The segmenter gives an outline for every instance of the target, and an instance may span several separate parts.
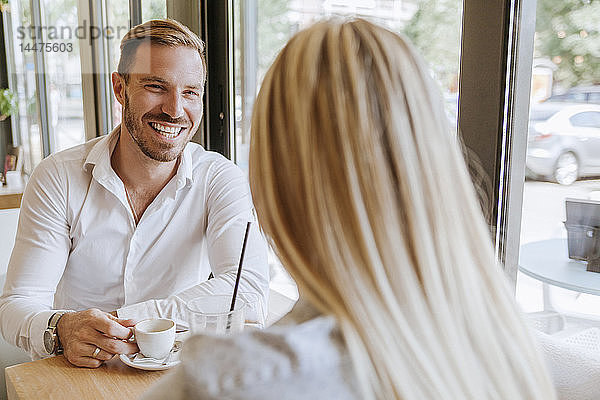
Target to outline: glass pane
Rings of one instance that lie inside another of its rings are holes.
[[[158,19],[162,19],[167,17],[166,6],[166,0],[142,0],[142,21],[144,22],[149,20]]]
[[[24,51],[27,45],[31,46],[33,42],[25,28],[32,25],[30,6],[29,0],[11,0],[9,16],[12,27],[12,48],[7,47],[6,51],[12,52],[14,63],[11,79],[16,85],[18,101],[18,128],[20,145],[23,147],[24,161],[23,165],[25,173],[30,174],[35,166],[40,162],[43,156],[39,124],[36,93],[36,88],[34,58],[34,53],[30,51]]]
[[[457,117],[459,57],[462,10],[462,0],[370,0],[366,1],[348,0],[235,0],[234,4],[235,80],[235,129],[236,161],[243,170],[247,169],[250,122],[253,102],[265,73],[279,51],[293,34],[320,19],[333,16],[355,16],[367,19],[407,36],[415,45],[429,63],[431,70],[445,96],[449,121],[455,126]]]
[[[117,70],[120,54],[120,42],[129,29],[129,7],[128,2],[113,0],[106,0],[107,26],[114,28],[114,35],[107,37],[108,59],[108,65],[109,69],[107,77],[110,79],[110,74]],[[120,104],[116,99],[111,88],[111,115],[112,127],[117,126],[121,121],[121,114],[122,108]]]
[[[568,233],[566,227],[566,199],[600,200],[600,128],[597,118],[600,112],[600,85],[593,84],[600,82],[600,60],[598,56],[600,2],[567,2],[556,0],[537,0],[537,11],[529,125],[522,217],[520,269],[538,268],[545,277],[553,267],[564,273],[555,283],[544,288],[541,279],[534,279],[520,271],[517,282],[517,299],[526,311],[538,311],[551,308],[567,314],[591,317],[600,315],[600,296],[564,289],[578,274],[581,285],[592,285],[599,274],[586,271],[586,262],[568,259]],[[558,253],[552,260],[542,261],[546,257],[538,250],[545,247]],[[568,268],[560,266],[571,262]]]
[[[48,104],[49,126],[51,138],[54,143],[53,151],[59,151],[85,142],[85,132],[83,114],[83,106],[81,66],[79,51],[79,42],[73,28],[78,26],[77,0],[44,0],[42,9],[43,25],[48,28],[43,30],[43,34],[45,63],[46,93]]]
[[[333,16],[353,16],[365,18],[409,37],[425,58],[445,97],[449,122],[456,127],[458,92],[458,80],[462,6],[462,0],[234,0],[234,31],[235,147],[235,162],[247,172],[251,113],[255,97],[265,74],[277,54],[293,34],[320,19]],[[291,298],[297,297],[297,289],[271,251],[269,257],[272,277],[271,288]]]

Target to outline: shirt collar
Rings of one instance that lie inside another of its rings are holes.
[[[92,174],[96,180],[101,181],[108,179],[115,178],[116,174],[112,168],[111,163],[111,155],[114,149],[120,134],[120,124],[113,129],[111,133],[97,141],[93,146],[85,160],[83,168],[87,169],[89,165],[93,166]]]
[[[93,165],[92,174],[96,180],[103,181],[107,179],[111,180],[117,177],[111,165],[111,156],[120,134],[121,124],[114,128],[110,134],[99,140],[93,146],[84,163],[84,169],[87,169],[88,165]],[[178,190],[187,185],[191,186],[194,182],[193,175],[193,164],[190,146],[186,145],[181,155],[181,158],[176,175]]]
[[[193,165],[191,152],[189,144],[187,144],[183,151],[181,155],[180,165],[176,174],[178,179],[178,183],[177,188],[179,189],[186,185],[190,186],[194,183],[193,172]],[[183,183],[179,183],[180,180]]]

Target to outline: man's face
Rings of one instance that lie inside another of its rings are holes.
[[[187,47],[179,47],[173,48],[145,43],[138,47],[129,76],[129,82],[124,86],[122,99],[123,109],[123,122],[131,137],[145,155],[155,160],[166,162],[176,160],[199,127],[203,111],[202,97],[203,93],[203,81],[205,73],[199,53],[194,49]]]

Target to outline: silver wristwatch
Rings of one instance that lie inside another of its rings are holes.
[[[69,311],[60,311],[53,314],[48,321],[48,325],[44,333],[43,339],[46,352],[50,354],[61,354],[63,350],[58,337],[57,332],[57,326],[59,319]]]

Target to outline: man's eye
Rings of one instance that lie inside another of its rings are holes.
[[[162,86],[155,84],[149,84],[145,86],[147,87],[145,88],[148,88],[154,90],[161,90],[163,89]]]
[[[194,91],[186,91],[185,93],[186,95],[195,96],[199,96],[199,93]]]

